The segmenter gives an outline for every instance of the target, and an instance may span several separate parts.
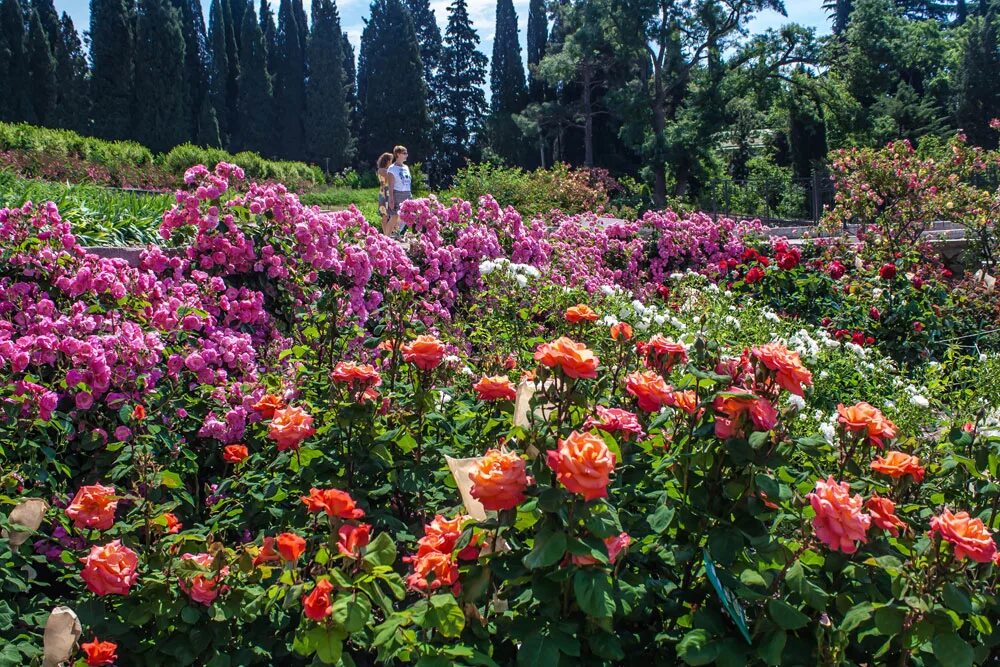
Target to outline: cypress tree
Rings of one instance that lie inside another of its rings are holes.
[[[263,37],[265,47],[268,73],[273,77],[276,72],[275,68],[276,42],[276,28],[274,14],[269,5],[267,0],[261,0],[260,7],[260,27]]]
[[[399,0],[374,0],[371,5],[371,14],[362,33],[358,72],[359,113],[361,120],[361,163],[372,164],[377,156],[397,144],[406,145],[415,162],[426,161],[430,147],[430,120],[428,115],[427,88],[423,80],[418,41],[411,16]]]
[[[198,131],[194,141],[197,145],[217,148],[222,146],[218,120],[210,97],[206,94],[203,98],[199,111],[198,122]]]
[[[1000,47],[998,43],[997,16],[991,11],[984,17],[973,17],[968,20],[969,28],[965,43],[962,60],[956,76],[955,91],[955,119],[957,126],[965,131],[971,143],[990,148],[997,147],[996,132],[989,127],[989,121],[997,115],[997,110],[1000,106],[1000,79],[997,74],[1000,70]]]
[[[440,67],[438,73],[442,98],[442,122],[444,134],[442,162],[437,166],[439,175],[448,178],[471,157],[473,136],[480,130],[487,108],[483,86],[486,78],[487,57],[478,50],[479,38],[472,25],[465,0],[454,0],[449,9],[449,20],[445,35]]]
[[[442,37],[434,12],[431,8],[429,0],[406,0],[406,5],[411,14],[419,46],[424,80],[433,95],[433,87],[442,49]]]
[[[191,139],[189,121],[182,93],[185,73],[185,45],[180,14],[169,0],[140,0],[136,25],[135,96],[134,135],[138,141],[156,152],[165,152],[174,146]]]
[[[299,34],[300,47],[304,55],[306,52],[308,37],[308,28],[306,16],[302,0],[292,0],[292,4],[295,16]]]
[[[544,98],[544,83],[538,75],[537,68],[545,53],[545,49],[548,38],[548,25],[545,7],[545,0],[530,0],[527,30],[527,54],[529,95],[532,102],[541,102]]]
[[[347,165],[353,153],[345,71],[340,19],[334,0],[313,0],[311,29],[308,42],[309,77],[306,90],[306,142],[309,158],[325,166],[328,158],[330,170],[339,171]]]
[[[221,0],[223,25],[225,30],[227,61],[228,69],[227,73],[225,99],[225,125],[229,130],[230,136],[234,131],[237,125],[237,109],[238,85],[240,74],[239,51],[237,33],[239,32],[240,26],[234,22],[233,2],[242,2],[242,0]],[[220,117],[220,127],[223,125]]]
[[[355,52],[346,32],[342,32],[343,58],[345,82],[345,94],[350,114],[350,128],[352,137],[356,139],[359,135],[359,124],[357,82],[357,70],[355,62]]]
[[[237,59],[240,52],[241,38],[243,18],[250,0],[229,0],[230,11],[232,16],[233,36],[236,49]]]
[[[53,0],[32,0],[31,5],[32,9],[37,12],[43,28],[51,50],[54,57],[57,44],[61,36],[60,20],[59,16],[55,8]]]
[[[33,106],[28,92],[30,87],[24,13],[18,0],[1,0],[0,5],[0,32],[3,36],[3,51],[1,55],[6,66],[6,76],[2,82],[3,88],[2,117],[6,120],[34,122]]]
[[[26,50],[30,86],[29,93],[36,122],[46,125],[52,122],[57,99],[57,87],[55,63],[46,33],[37,11],[32,10],[29,27]]]
[[[227,31],[222,0],[212,0],[210,7],[208,38],[209,62],[207,94],[213,114],[216,118],[219,138],[223,145],[228,145],[230,128],[227,98],[229,75]]]
[[[496,30],[494,38],[490,76],[491,92],[490,145],[494,152],[510,163],[520,163],[524,152],[522,134],[513,119],[513,114],[521,112],[525,105],[526,94],[524,72],[518,35],[517,17],[512,0],[497,0],[496,17]]]
[[[277,45],[277,75],[275,83],[275,93],[276,123],[280,140],[276,148],[278,155],[290,159],[301,159],[304,151],[304,133],[303,118],[305,106],[305,56],[301,47],[300,30],[296,16],[295,0],[281,0],[278,16]]]
[[[63,12],[60,22],[60,32],[55,51],[57,90],[57,102],[53,123],[57,126],[84,133],[88,130],[90,110],[90,100],[88,92],[88,71],[86,57],[81,40],[69,15]]]
[[[207,54],[205,25],[200,0],[172,0],[179,13],[185,45],[185,55],[184,66],[185,72],[183,88],[184,100],[187,117],[187,131],[189,140],[194,140],[199,134],[199,126],[203,99],[206,95],[207,79]]]
[[[90,0],[90,20],[91,90],[93,126],[96,135],[109,140],[130,137],[132,125],[134,37],[131,6],[126,0]]]
[[[245,14],[241,32],[241,49],[240,53],[241,71],[238,106],[239,112],[239,144],[242,149],[255,151],[265,155],[272,155],[274,151],[271,140],[274,121],[274,105],[271,78],[267,70],[267,56],[263,33],[251,6]]]

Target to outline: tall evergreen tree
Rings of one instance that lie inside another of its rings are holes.
[[[300,160],[303,156],[304,150],[305,70],[305,55],[301,46],[300,29],[295,6],[298,0],[281,0],[278,16],[277,45],[277,74],[275,84],[275,94],[276,122],[279,140],[276,150],[281,157]]]
[[[259,13],[260,27],[263,37],[265,48],[268,73],[273,77],[275,75],[276,35],[277,31],[274,14],[270,7],[268,0],[261,0]]]
[[[0,33],[3,41],[0,55],[3,59],[6,72],[0,83],[3,87],[0,116],[6,120],[34,122],[33,107],[28,91],[30,87],[28,67],[27,42],[25,31],[25,17],[19,0],[0,0]]]
[[[414,161],[426,163],[430,147],[430,120],[428,115],[427,88],[423,80],[418,41],[411,16],[400,0],[374,0],[371,5],[371,14],[362,33],[358,70],[358,93],[361,124],[360,143],[361,151],[360,162],[367,164],[373,163],[379,154],[398,144],[406,145]]]
[[[57,99],[57,86],[55,62],[45,30],[37,11],[32,9],[26,45],[26,56],[30,86],[29,90],[35,121],[46,126],[52,122]]]
[[[90,0],[90,22],[91,90],[93,126],[96,135],[109,140],[130,137],[132,125],[134,36],[131,4],[125,0]]]
[[[251,6],[245,13],[241,33],[241,49],[240,53],[241,73],[238,104],[239,114],[239,147],[246,150],[251,150],[270,156],[274,151],[271,139],[273,134],[274,116],[274,105],[271,78],[268,72],[264,36]]]
[[[226,119],[224,124],[220,118],[220,128],[224,125],[228,128],[235,128],[237,124],[237,110],[238,84],[240,77],[240,71],[238,37],[240,26],[234,22],[233,4],[242,2],[245,0],[222,0],[222,16],[225,33],[228,72],[227,72],[225,98],[225,111]],[[230,134],[235,130],[231,129]]]
[[[54,125],[80,132],[86,133],[89,128],[90,104],[87,61],[82,42],[69,15],[64,12],[60,20],[60,32],[55,51],[57,90],[57,103],[53,121]]]
[[[306,91],[306,140],[307,154],[310,158],[334,171],[339,171],[347,165],[352,156],[353,148],[350,130],[350,117],[344,68],[344,54],[339,14],[333,0],[312,0],[312,17],[308,45],[309,76]]]
[[[207,94],[212,112],[216,119],[219,137],[222,145],[228,145],[228,139],[231,132],[228,109],[229,71],[229,54],[223,0],[212,0],[210,7],[208,38],[209,62],[207,86]],[[203,110],[203,115],[208,114]]]
[[[203,99],[207,93],[207,50],[205,25],[200,0],[172,0],[180,16],[185,46],[184,78],[183,91],[185,106],[187,110],[187,132],[191,141],[199,135],[199,125]]]
[[[308,26],[305,12],[302,0],[292,0],[292,5],[294,11],[299,34],[300,47],[304,55],[306,52],[308,37]]]
[[[989,129],[989,121],[998,115],[1000,107],[1000,46],[998,42],[997,17],[992,11],[983,17],[974,17],[968,21],[969,29],[961,63],[957,73],[955,104],[955,120],[958,126],[964,130],[972,143],[992,148],[997,146],[996,131]]]
[[[359,124],[357,82],[357,69],[355,61],[355,52],[346,32],[343,32],[341,37],[343,52],[343,56],[345,84],[345,94],[350,114],[350,122],[351,136],[357,139],[360,129]]]
[[[435,75],[438,67],[442,48],[442,36],[434,12],[431,8],[429,0],[406,0],[406,5],[411,14],[419,46],[424,80],[433,96]]]
[[[548,38],[548,22],[546,13],[545,0],[530,0],[527,30],[527,55],[529,95],[532,102],[541,102],[544,98],[544,83],[538,74],[537,68],[545,53],[545,49]]]
[[[134,135],[139,142],[158,152],[163,152],[190,139],[189,117],[184,98],[178,91],[183,90],[185,71],[185,44],[180,14],[169,0],[140,0],[136,25],[135,96]]]
[[[441,106],[444,137],[441,160],[435,166],[444,178],[448,178],[472,156],[472,139],[481,130],[487,107],[483,87],[486,77],[487,57],[478,50],[479,38],[471,23],[466,0],[454,0],[449,9],[449,20],[445,34],[440,67],[438,73],[442,98]]]
[[[60,38],[61,31],[60,26],[60,18],[55,8],[53,0],[32,0],[31,5],[32,9],[37,12],[54,57],[55,55],[56,46]]]
[[[526,104],[525,78],[518,35],[517,17],[512,0],[497,0],[496,15],[496,29],[494,39],[490,75],[491,92],[490,145],[493,151],[508,162],[520,163],[524,154],[522,134],[513,120],[513,114],[521,112]]]

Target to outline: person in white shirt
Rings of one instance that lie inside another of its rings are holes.
[[[411,185],[411,175],[408,167],[405,163],[408,156],[408,151],[404,146],[398,145],[393,149],[394,163],[386,170],[391,177],[392,188],[389,197],[389,211],[391,215],[389,227],[394,233],[401,230],[399,218],[399,209],[402,203],[412,198]]]

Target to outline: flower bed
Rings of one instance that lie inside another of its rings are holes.
[[[648,218],[654,238],[639,237],[637,222],[604,228],[589,214],[561,219],[553,230],[483,197],[478,205],[420,200],[404,203],[403,219],[421,234],[408,254],[351,210],[327,214],[303,205],[281,185],[245,184],[238,166],[190,169],[160,232],[176,255],[151,246],[137,268],[84,253],[53,204],[0,211],[0,450],[3,515],[0,661],[15,665],[41,658],[43,628],[54,606],[70,606],[81,621],[87,664],[495,664],[713,663],[796,664],[879,661],[958,664],[987,659],[994,647],[997,468],[996,386],[987,379],[969,388],[969,362],[913,368],[906,381],[888,357],[787,317],[699,275],[744,261],[754,227],[667,215]],[[998,359],[986,355],[974,372],[1000,378]]]

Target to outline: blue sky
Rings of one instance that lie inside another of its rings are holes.
[[[822,7],[822,0],[786,0],[787,19],[770,9],[756,17],[749,26],[752,33],[760,32],[768,28],[776,27],[788,22],[795,22],[815,28],[821,34],[829,31],[829,25]],[[491,52],[494,32],[495,0],[468,0],[470,14],[481,39],[481,48],[488,56]],[[357,50],[363,26],[363,20],[369,13],[369,0],[337,0],[343,26]],[[89,0],[55,0],[57,10],[69,13],[81,34],[89,25]],[[522,47],[524,46],[527,22],[528,0],[515,0],[514,5],[518,14]],[[431,5],[443,33],[447,19],[447,10],[450,0],[432,0]],[[206,13],[210,0],[202,0]],[[269,0],[276,13],[277,0]],[[308,14],[310,0],[303,0]],[[256,6],[260,0],[255,0]]]

